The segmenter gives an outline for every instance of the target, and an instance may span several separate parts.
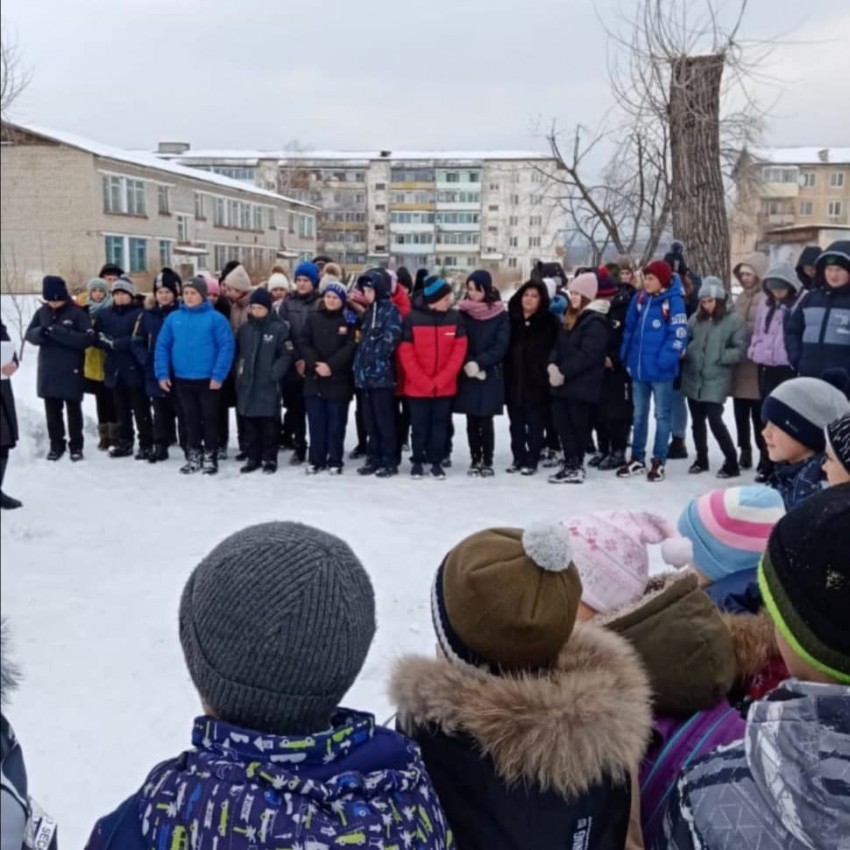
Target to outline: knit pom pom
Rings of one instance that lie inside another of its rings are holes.
[[[560,572],[569,568],[572,557],[572,552],[565,528],[553,523],[534,523],[524,530],[522,538],[522,545],[528,557],[540,568],[552,572]]]
[[[683,537],[676,537],[663,541],[661,548],[662,558],[666,564],[676,567],[683,567],[688,565],[693,559],[693,545],[690,539]]]

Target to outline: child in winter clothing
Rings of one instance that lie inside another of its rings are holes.
[[[368,438],[367,461],[357,472],[362,476],[373,475],[384,478],[397,474],[398,464],[397,428],[395,419],[396,403],[396,379],[395,356],[402,330],[402,318],[399,311],[391,302],[390,281],[383,269],[372,269],[359,277],[356,288],[363,296],[368,306],[361,322],[360,338],[354,361],[354,377],[358,395],[358,404],[362,406]]]
[[[157,339],[164,323],[170,314],[179,309],[180,278],[169,269],[164,269],[154,282],[152,302],[137,321],[132,338],[132,353],[145,372],[145,390],[153,408],[153,447],[148,459],[151,464],[169,459],[169,446],[178,441],[185,452],[186,448],[185,421],[174,393],[165,393],[160,386],[154,370],[154,358]]]
[[[155,767],[139,791],[95,826],[87,850],[139,850],[143,848],[204,847],[364,847],[377,834],[385,846],[406,846],[418,850],[447,850],[455,845],[416,746],[398,734],[376,726],[374,716],[337,706],[361,670],[375,632],[375,596],[366,570],[347,544],[331,534],[298,523],[274,522],[244,528],[215,547],[190,575],[180,602],[180,639],[188,668],[205,713],[194,721],[192,749]]]
[[[609,332],[603,308],[607,306],[607,302],[595,302],[598,286],[596,275],[588,273],[577,276],[569,285],[570,311],[560,332],[551,356],[548,371],[552,394],[553,415],[563,452],[562,468],[548,479],[551,484],[581,484],[585,481],[584,455],[591,438],[591,412],[601,399],[602,384],[609,341]]]
[[[769,484],[781,493],[788,510],[822,489],[825,440],[824,430],[827,425],[850,410],[850,404],[842,391],[826,381],[814,378],[805,377],[792,379],[778,386],[765,400],[762,417],[766,424],[763,432],[770,458],[775,466]],[[841,372],[844,382],[847,374]]]
[[[431,277],[426,280],[421,296],[415,299],[413,312],[404,322],[398,353],[404,376],[404,393],[409,399],[411,415],[413,451],[411,457],[411,478],[420,479],[424,476],[423,464],[431,463],[431,476],[439,481],[446,477],[441,463],[445,456],[453,397],[457,394],[458,376],[465,360],[468,343],[465,329],[457,310],[451,309],[452,295],[451,287],[442,279]]]
[[[790,363],[800,375],[820,378],[828,369],[839,368],[847,369],[850,362],[850,247],[850,240],[834,242],[817,260],[816,269],[815,290],[809,293],[799,308],[790,314],[786,323],[786,346]]]
[[[65,281],[60,277],[49,275],[43,279],[42,297],[45,304],[35,313],[26,333],[26,342],[39,347],[37,389],[38,396],[44,400],[50,446],[47,460],[58,461],[66,451],[66,433],[63,418],[63,407],[67,414],[70,456],[72,461],[82,460],[84,443],[83,434],[82,402],[84,391],[84,370],[85,350],[93,344],[94,338],[88,313],[71,301]]]
[[[156,341],[154,367],[157,380],[165,393],[175,392],[185,419],[188,451],[187,461],[180,471],[184,474],[202,473],[214,476],[218,471],[218,461],[220,406],[220,391],[230,372],[234,357],[235,343],[230,325],[207,298],[208,293],[205,279],[199,275],[183,286],[183,301],[179,309],[168,316]]]
[[[762,284],[766,298],[758,307],[755,326],[748,351],[748,358],[755,363],[758,369],[758,380],[760,400],[762,404],[769,394],[784,381],[794,377],[796,373],[789,363],[785,342],[785,325],[790,315],[798,309],[803,297],[803,287],[790,264],[784,263],[770,268]],[[767,481],[772,473],[773,465],[764,453],[758,465],[756,481],[760,483]]]
[[[742,319],[735,313],[728,313],[726,309],[727,292],[720,279],[710,276],[705,278],[699,291],[699,309],[688,321],[689,342],[682,364],[681,391],[687,399],[691,417],[696,459],[688,472],[698,474],[709,470],[706,421],[724,454],[724,463],[717,474],[718,478],[730,478],[740,476],[740,471],[734,443],[723,421],[724,404],[730,392],[734,366],[744,358],[746,330]]]
[[[272,298],[272,308],[279,317],[284,301],[292,287],[285,273],[276,266],[267,280],[267,288]]]
[[[829,486],[850,482],[850,414],[846,414],[826,427],[826,444],[823,470]]]
[[[240,473],[251,473],[262,467],[264,474],[276,473],[280,426],[281,392],[282,381],[292,362],[293,356],[288,326],[280,321],[273,309],[272,296],[267,290],[259,288],[251,292],[248,321],[240,328],[237,337],[236,383],[237,411],[244,419],[247,454],[247,463],[240,469]]]
[[[288,296],[280,310],[280,317],[289,324],[291,340],[294,346],[295,365],[288,373],[283,386],[283,401],[286,411],[284,416],[282,441],[283,447],[293,449],[290,465],[300,465],[305,461],[307,451],[306,428],[306,412],[304,392],[305,361],[301,349],[309,317],[319,309],[320,295],[318,291],[319,269],[313,262],[302,262],[297,265],[294,272],[295,291]]]
[[[6,494],[3,490],[3,485],[10,452],[15,448],[19,438],[19,433],[14,394],[11,378],[19,368],[18,354],[13,354],[10,361],[1,363],[3,378],[0,382],[0,510],[11,510],[20,509],[23,505],[21,501]],[[0,319],[0,340],[7,342],[11,341],[6,327]]]
[[[345,309],[346,289],[339,283],[328,283],[321,306],[308,317],[301,345],[301,353],[305,362],[304,396],[310,432],[309,464],[306,471],[311,475],[325,469],[331,474],[342,474],[345,436],[349,406],[354,390],[352,367],[356,348],[356,319],[352,312]]]
[[[457,305],[462,317],[468,343],[465,363],[458,384],[458,393],[454,402],[454,411],[467,415],[467,434],[471,460],[468,475],[474,477],[490,477],[494,476],[493,459],[495,447],[494,417],[503,412],[505,391],[503,362],[508,349],[510,334],[510,322],[505,306],[493,284],[490,273],[485,270],[476,270],[469,275],[466,282],[467,296]]]
[[[774,626],[779,647],[793,678],[750,707],[743,741],[690,764],[682,774],[669,807],[661,847],[677,850],[778,847],[792,849],[842,847],[850,830],[850,811],[841,777],[850,758],[850,733],[847,726],[850,702],[850,634],[845,622],[850,605],[850,563],[846,555],[846,542],[850,534],[850,485],[846,484],[819,493],[781,519],[774,528],[758,573],[759,584]]]
[[[815,288],[816,268],[816,262],[823,252],[820,246],[816,245],[808,245],[801,252],[794,270],[800,283],[802,288],[807,291]]]
[[[508,305],[510,324],[510,340],[505,362],[505,386],[511,437],[512,463],[506,472],[532,475],[536,472],[543,446],[544,431],[549,415],[549,390],[547,369],[551,351],[557,338],[559,329],[557,321],[549,310],[549,296],[544,283],[528,280],[511,298]]]
[[[96,345],[106,352],[105,367],[105,385],[112,391],[118,423],[118,439],[109,452],[111,458],[130,457],[133,453],[134,437],[133,422],[134,418],[139,439],[139,448],[135,456],[136,460],[148,460],[152,451],[153,437],[150,405],[145,392],[145,375],[132,350],[133,335],[143,311],[135,303],[135,287],[128,278],[120,278],[112,285],[112,306],[95,314],[93,325]]]
[[[109,449],[118,439],[117,419],[112,391],[105,384],[105,351],[93,345],[86,349],[84,365],[85,391],[95,397],[99,437],[98,449],[104,451]],[[97,313],[111,307],[110,284],[101,278],[92,278],[87,285],[87,301],[84,307],[92,321]]]
[[[740,450],[739,464],[742,469],[749,470],[753,467],[751,429],[754,433],[756,445],[759,450],[759,462],[763,467],[766,460],[765,444],[761,434],[761,404],[756,363],[749,359],[744,359],[736,366],[732,387],[738,446]],[[767,258],[762,254],[756,253],[734,267],[733,273],[742,288],[734,303],[734,310],[744,322],[746,329],[746,346],[748,350],[756,328],[759,311],[766,298],[761,282],[767,266]]]
[[[688,329],[681,281],[664,261],[654,261],[644,269],[644,288],[631,300],[620,355],[631,377],[634,403],[634,426],[631,461],[616,471],[619,478],[646,473],[650,482],[663,481],[665,476],[665,466],[671,429],[671,412],[673,385],[679,371],[679,362],[686,350]],[[650,399],[655,403],[656,431],[651,465],[648,471],[645,463]]]
[[[629,777],[636,773],[649,732],[651,696],[645,674],[626,641],[592,624],[574,625],[582,588],[567,538],[559,526],[538,526],[525,529],[489,529],[469,536],[448,553],[436,574],[432,596],[432,614],[440,652],[437,659],[406,657],[397,662],[390,686],[401,726],[417,740],[460,850],[497,850],[521,847],[542,850],[578,846],[592,850],[624,848],[630,807]]]

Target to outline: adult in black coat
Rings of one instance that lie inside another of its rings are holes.
[[[532,280],[525,283],[511,298],[508,305],[510,336],[508,349],[504,362],[506,398],[509,418],[513,461],[508,471],[530,475],[536,471],[542,450],[544,429],[549,416],[550,394],[547,372],[550,354],[558,335],[558,320],[550,311],[550,301],[546,285],[541,281]]]
[[[336,475],[342,471],[345,433],[349,404],[354,392],[353,364],[356,347],[356,317],[344,308],[345,289],[340,285],[332,285],[326,288],[323,305],[308,317],[300,348],[304,361],[304,399],[309,424],[310,440],[308,473],[313,473],[326,468]]]
[[[495,444],[493,417],[503,412],[505,391],[504,380],[504,360],[510,340],[510,322],[505,306],[493,284],[491,276],[486,270],[475,270],[467,279],[467,298],[458,304],[468,342],[466,361],[459,377],[458,392],[454,402],[454,411],[467,415],[467,433],[471,459],[470,476],[492,477],[493,473],[493,459]]]
[[[135,303],[135,287],[127,278],[119,278],[112,286],[112,306],[97,313],[94,320],[95,345],[106,351],[104,384],[113,391],[118,422],[118,441],[110,450],[110,457],[118,458],[132,455],[135,436],[133,426],[134,417],[139,437],[139,449],[136,460],[150,460],[153,444],[153,433],[150,406],[145,390],[145,373],[133,350],[133,337],[145,311]]]
[[[35,314],[26,333],[26,342],[39,347],[37,386],[38,396],[44,400],[50,448],[47,458],[52,461],[59,460],[66,450],[66,434],[63,412],[67,413],[68,427],[68,445],[72,461],[82,460],[84,446],[83,431],[82,402],[84,391],[84,367],[85,349],[93,344],[94,338],[88,313],[71,300],[65,281],[57,276],[47,275],[43,281],[43,305]]]
[[[565,325],[561,330],[550,358],[549,375],[553,399],[553,416],[564,453],[563,466],[559,472],[549,478],[550,483],[583,483],[585,475],[584,457],[591,435],[591,412],[601,400],[605,364],[609,343],[609,334],[606,316],[591,307],[599,290],[596,274],[587,273],[577,277],[570,283],[569,294],[571,305]]]
[[[22,507],[22,503],[18,500],[10,497],[3,492],[2,487],[10,452],[15,446],[19,438],[18,424],[16,413],[14,395],[10,378],[18,370],[18,363],[17,354],[9,361],[1,364],[3,378],[0,382],[0,509],[14,509]],[[0,339],[4,342],[11,342],[6,326],[0,321]]]
[[[799,280],[805,290],[809,290],[817,288],[816,276],[817,274],[816,268],[817,260],[823,252],[821,248],[817,245],[809,245],[804,248],[799,256],[795,270]]]

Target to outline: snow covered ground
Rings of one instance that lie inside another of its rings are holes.
[[[13,654],[24,669],[25,679],[7,712],[24,746],[33,794],[59,822],[62,847],[82,847],[93,822],[136,789],[154,764],[189,747],[192,718],[201,710],[182,660],[177,631],[178,596],[191,569],[216,542],[248,524],[288,518],[314,524],[348,540],[373,577],[378,601],[378,633],[365,667],[345,702],[375,712],[381,722],[392,714],[384,686],[392,660],[407,652],[432,653],[434,645],[428,603],[431,580],[445,552],[467,533],[492,525],[523,525],[538,519],[558,520],[594,510],[620,507],[653,510],[675,521],[686,499],[718,484],[712,476],[689,477],[685,460],[669,464],[667,482],[653,486],[642,480],[619,481],[610,473],[590,472],[587,483],[579,487],[548,485],[543,474],[526,479],[502,473],[509,460],[506,418],[500,418],[497,433],[497,476],[490,480],[468,480],[463,417],[456,417],[455,465],[446,482],[360,479],[351,463],[342,478],[310,477],[285,465],[276,476],[240,476],[234,461],[225,462],[218,478],[179,476],[177,459],[153,466],[130,459],[113,460],[95,450],[93,399],[85,399],[88,444],[84,463],[48,463],[42,408],[35,391],[36,351],[29,347],[14,383],[23,438],[10,461],[5,490],[24,502],[24,509],[2,514],[2,611],[11,624]]]

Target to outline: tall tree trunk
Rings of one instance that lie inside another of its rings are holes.
[[[730,268],[729,233],[721,164],[720,139],[720,88],[726,57],[722,53],[704,56],[683,56],[672,61],[668,115],[670,134],[672,174],[672,217],[674,236],[684,243],[689,266],[701,275],[716,275],[728,283]]]

